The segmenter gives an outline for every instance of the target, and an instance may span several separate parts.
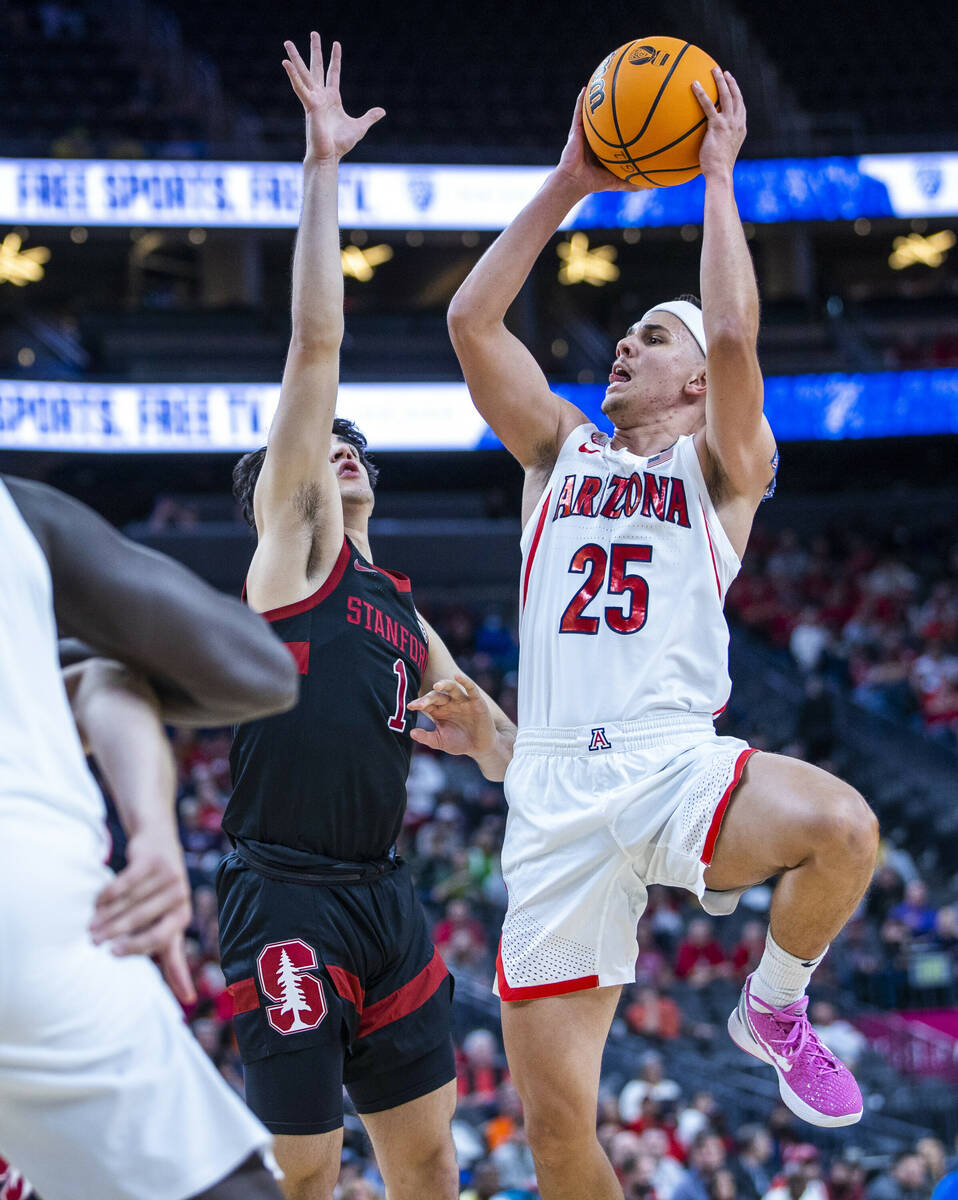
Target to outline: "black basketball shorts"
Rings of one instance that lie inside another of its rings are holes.
[[[404,863],[356,883],[315,884],[267,877],[234,852],[222,860],[216,876],[222,965],[234,1004],[234,1025],[244,1068],[247,1104],[274,1134],[308,1134],[332,1131],[343,1124],[343,1084],[359,1114],[387,1110],[430,1093],[456,1077],[450,1032],[452,979],[429,937],[424,912],[415,897],[409,870]]]

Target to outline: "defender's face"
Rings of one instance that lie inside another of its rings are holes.
[[[668,312],[656,311],[629,329],[616,345],[616,354],[601,410],[614,421],[650,407],[665,407],[675,402],[682,394],[684,386],[704,365],[704,358],[692,335],[678,318]]]
[[[358,450],[352,444],[333,434],[330,443],[330,459],[337,481],[341,497],[344,503],[365,503],[372,505],[374,497],[366,469],[361,462]]]

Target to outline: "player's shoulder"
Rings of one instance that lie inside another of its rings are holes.
[[[552,393],[558,404],[558,413],[554,430],[535,445],[523,465],[527,471],[544,472],[548,475],[558,458],[567,447],[574,434],[585,427],[591,430],[596,429],[587,416],[577,407],[556,393]]]
[[[0,478],[21,517],[46,554],[49,550],[51,537],[62,525],[66,512],[82,506],[62,493],[46,484],[16,476],[2,474]]]
[[[611,440],[608,434],[603,432],[592,422],[583,416],[580,420],[566,428],[564,436],[559,444],[555,461],[563,461],[601,455],[603,449],[609,445]]]

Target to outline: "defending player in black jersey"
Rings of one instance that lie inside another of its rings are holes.
[[[284,66],[308,117],[303,209],[293,265],[292,338],[268,447],[241,460],[234,475],[237,493],[259,534],[247,581],[247,601],[266,616],[296,659],[301,677],[301,701],[290,714],[237,727],[232,756],[234,791],[223,824],[237,847],[218,871],[222,960],[235,1005],[235,1026],[246,1070],[247,1100],[274,1133],[288,1198],[330,1200],[339,1171],[344,1082],[369,1132],[390,1200],[451,1200],[458,1195],[458,1175],[449,1125],[455,1104],[454,1068],[449,1031],[451,979],[432,945],[405,866],[394,852],[402,819],[416,705],[437,716],[437,732],[416,731],[417,739],[474,757],[489,778],[503,778],[515,730],[498,708],[456,670],[448,651],[416,612],[408,579],[374,566],[367,533],[375,471],[365,459],[365,438],[348,422],[333,420],[344,315],[337,204],[338,162],[384,113],[377,108],[354,120],[344,113],[339,95],[340,48],[335,42],[325,80],[319,36],[312,33],[309,69],[289,42]],[[455,717],[443,717],[443,689],[460,689]]]

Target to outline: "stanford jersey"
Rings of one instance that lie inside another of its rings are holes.
[[[279,862],[289,862],[280,847],[354,862],[386,857],[399,833],[406,800],[405,784],[410,761],[414,715],[407,712],[408,703],[417,697],[429,647],[417,616],[408,578],[373,566],[346,539],[329,578],[311,597],[264,613],[295,658],[302,678],[299,702],[293,710],[236,727],[231,754],[233,791],[222,826],[234,838],[255,842],[260,853],[275,845]]]
[[[601,726],[602,722],[631,721],[671,711],[715,716],[727,703],[730,687],[727,664],[728,632],[723,612],[724,596],[740,565],[709,498],[692,437],[682,437],[670,448],[648,458],[612,448],[609,438],[590,424],[575,428],[562,447],[544,492],[522,535],[519,695],[519,729]]]

